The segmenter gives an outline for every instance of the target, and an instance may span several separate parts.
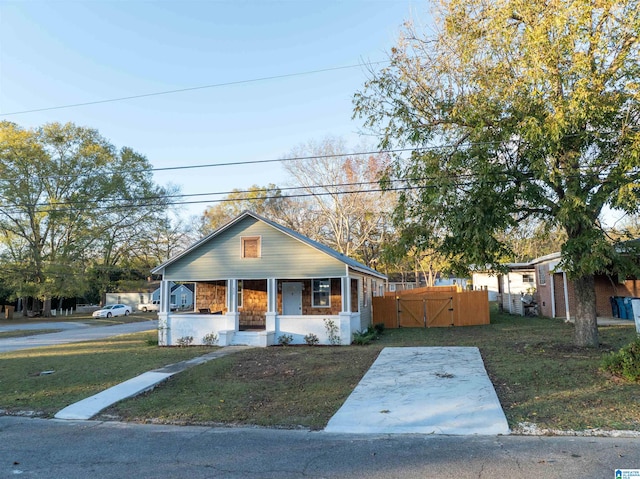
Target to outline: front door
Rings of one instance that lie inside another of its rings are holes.
[[[283,315],[302,315],[302,288],[303,284],[300,282],[283,282],[282,288]]]

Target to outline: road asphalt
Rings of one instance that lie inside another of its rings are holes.
[[[0,326],[0,332],[4,331],[21,329],[65,329],[59,332],[29,336],[0,339],[0,352],[7,352],[25,349],[101,339],[108,337],[157,329],[157,320],[147,320],[140,322],[96,327],[79,322],[68,322],[36,323],[6,326]]]
[[[151,425],[112,422],[47,420],[0,416],[0,478],[60,479],[169,478],[203,479],[208,478],[260,478],[287,479],[291,478],[420,479],[440,478],[583,479],[615,479],[615,469],[640,469],[640,440],[630,438],[527,436],[461,436],[406,434],[395,435],[375,434],[360,435],[327,433],[320,431]]]

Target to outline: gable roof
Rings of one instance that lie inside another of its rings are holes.
[[[385,275],[329,247],[311,239],[293,230],[263,217],[251,211],[245,211],[237,217],[214,231],[177,255],[171,258],[152,270],[152,274],[161,274],[166,267],[195,250],[246,218],[251,217],[270,226],[279,231],[321,252],[334,258],[343,263],[353,270],[383,279],[388,279]]]
[[[181,288],[184,288],[188,290],[192,293],[194,292],[194,287],[193,283],[183,283],[177,284],[173,283],[175,284],[170,288],[172,293]]]

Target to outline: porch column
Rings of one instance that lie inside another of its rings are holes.
[[[159,313],[166,313],[170,312],[170,291],[169,282],[163,279],[160,284],[160,306]]]
[[[227,280],[227,292],[228,290],[227,299],[227,310],[230,312],[237,312],[237,290],[238,280],[234,279],[229,279],[231,280]]]
[[[351,312],[351,295],[350,278],[347,276],[341,278],[342,300],[342,307],[341,312]]]
[[[277,278],[267,278],[267,311],[265,317],[265,327],[266,331],[277,331],[278,327],[277,322]]]
[[[277,280],[274,278],[269,278],[265,281],[267,281],[267,312],[277,312]]]
[[[227,281],[227,311],[226,318],[227,320],[225,326],[227,330],[239,331],[239,316],[237,304],[238,292],[238,279],[231,279]]]

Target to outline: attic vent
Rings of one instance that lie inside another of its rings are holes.
[[[241,258],[259,258],[261,253],[260,248],[260,237],[241,237]]]

